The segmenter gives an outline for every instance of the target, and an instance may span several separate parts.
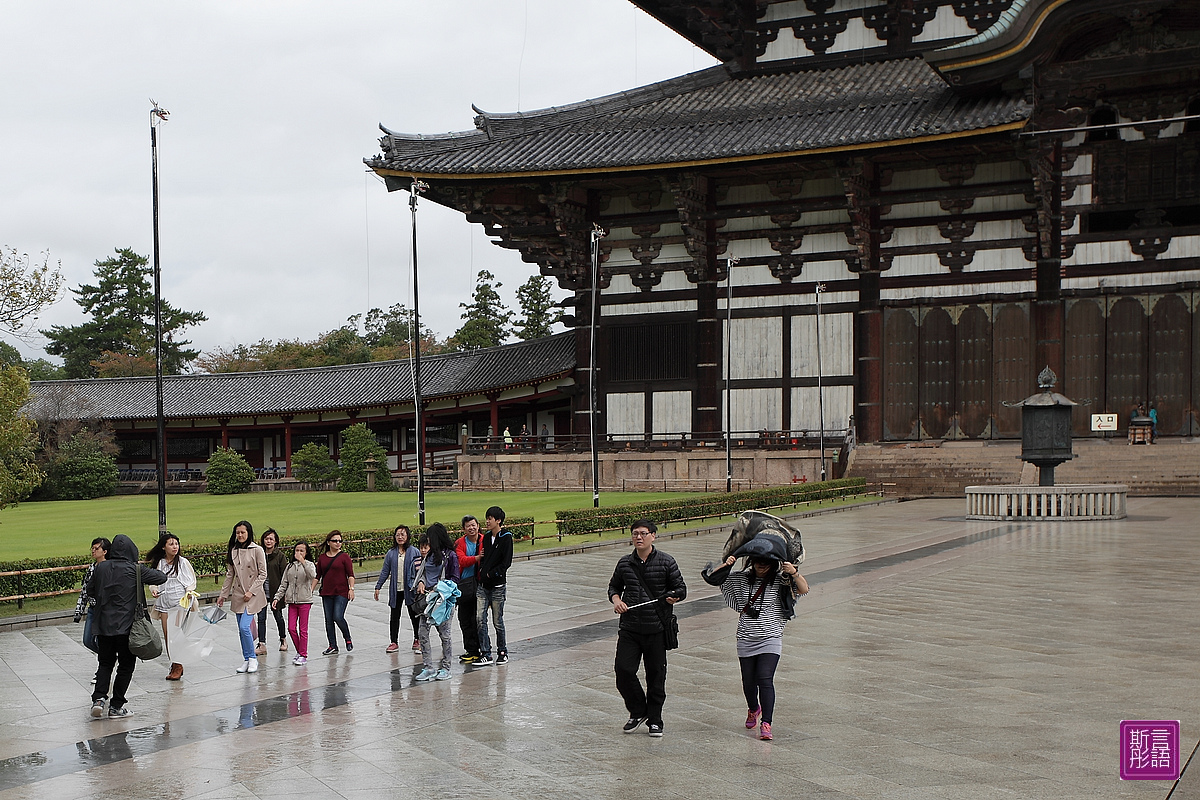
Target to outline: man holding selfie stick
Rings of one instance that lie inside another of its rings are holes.
[[[663,737],[662,709],[666,698],[665,685],[667,666],[667,624],[674,622],[670,607],[686,597],[686,586],[675,559],[655,548],[656,525],[646,518],[632,523],[630,536],[635,550],[619,560],[608,587],[608,595],[616,613],[621,615],[615,661],[616,684],[629,712],[629,719],[622,729],[626,733],[634,733],[644,721],[648,723],[650,737]],[[646,686],[644,691],[638,676],[639,662],[645,662]]]

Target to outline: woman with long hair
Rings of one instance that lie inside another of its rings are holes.
[[[740,613],[737,631],[737,651],[740,664],[743,690],[748,706],[745,728],[752,729],[758,724],[760,730],[759,738],[768,741],[773,738],[771,729],[775,700],[774,675],[782,653],[782,632],[791,612],[785,601],[788,595],[801,596],[808,593],[809,586],[794,564],[764,555],[755,554],[748,557],[749,564],[743,571],[730,571],[738,556],[730,555],[711,577],[718,581],[727,606]],[[728,571],[727,577],[721,575],[722,570]]]
[[[292,560],[283,571],[272,605],[278,615],[279,604],[286,604],[288,609],[288,629],[298,654],[293,660],[293,665],[302,666],[307,664],[309,615],[317,582],[316,566],[309,557],[309,546],[307,542],[299,542],[294,547]]]
[[[180,555],[180,540],[176,535],[168,532],[161,535],[157,543],[147,554],[146,565],[166,574],[168,580],[162,586],[151,587],[150,591],[155,600],[151,615],[161,621],[164,646],[169,658],[171,656],[168,619],[171,612],[180,610],[180,604],[185,595],[195,590],[198,581],[188,559]],[[184,671],[184,665],[173,660],[166,680],[180,680]]]
[[[320,583],[320,595],[322,599],[327,637],[329,645],[322,655],[333,655],[339,652],[335,637],[335,624],[341,632],[348,652],[354,650],[349,628],[345,618],[345,611],[349,602],[353,601],[355,580],[352,560],[342,549],[343,537],[340,531],[332,530],[326,536],[322,546],[323,553],[317,559],[316,570]]]
[[[434,522],[418,540],[420,558],[413,561],[415,592],[418,606],[423,606],[427,592],[434,591],[439,580],[445,579],[458,583],[460,572],[454,546],[444,525]],[[421,614],[419,621],[419,638],[424,668],[416,677],[416,681],[447,680],[451,677],[452,640],[451,633],[453,615],[448,616],[442,624],[436,626],[442,645],[442,654],[438,670],[434,669],[429,630],[433,626],[426,614]]]
[[[227,574],[217,601],[218,606],[222,606],[226,599],[231,599],[231,606],[236,615],[244,663],[236,671],[240,673],[255,673],[258,669],[258,661],[250,623],[266,603],[265,586],[267,571],[265,554],[262,548],[254,542],[252,525],[244,519],[235,525],[227,546]]]
[[[279,536],[273,528],[268,528],[262,535],[260,542],[265,554],[267,565],[266,597],[271,597],[275,595],[284,571],[289,562],[287,554],[279,547]],[[278,607],[272,603],[270,607],[276,622],[279,639],[279,651],[287,652],[287,633],[283,615],[282,604]],[[267,631],[267,615],[268,607],[264,606],[258,616],[258,645],[255,652],[259,655],[265,655],[267,651],[266,645]]]
[[[409,527],[400,524],[394,531],[394,545],[387,551],[374,591],[374,600],[378,601],[381,587],[388,581],[388,602],[391,610],[389,626],[390,642],[386,649],[387,654],[397,652],[399,648],[398,637],[402,615],[407,608],[413,626],[414,634],[414,644],[418,642],[419,627],[418,616],[411,603],[413,586],[407,582],[408,569],[414,559],[419,557],[419,550],[412,544]]]

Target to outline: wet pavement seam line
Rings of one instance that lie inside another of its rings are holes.
[[[416,686],[414,665],[366,675],[336,683],[262,699],[224,709],[77,742],[73,744],[0,760],[0,791],[156,753],[241,730],[256,727],[365,700]],[[812,587],[925,558],[1027,529],[1028,524],[1006,524],[987,530],[864,561],[816,572],[805,577]],[[520,660],[616,636],[617,618],[534,637],[526,642],[512,660]],[[725,608],[725,602],[719,594],[676,605],[676,616],[685,619]]]

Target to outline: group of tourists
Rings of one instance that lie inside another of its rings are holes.
[[[384,595],[390,609],[388,654],[398,652],[401,621],[407,615],[415,633],[411,649],[423,658],[417,681],[448,680],[451,676],[453,608],[457,615],[464,650],[459,662],[483,666],[509,662],[504,617],[507,573],[513,559],[513,540],[500,507],[488,508],[483,529],[473,515],[462,518],[462,535],[455,543],[443,523],[432,524],[414,543],[408,526],[397,526],[374,588],[376,602]],[[297,543],[289,554],[280,551],[278,534],[269,528],[256,544],[252,525],[244,519],[235,525],[227,545],[226,576],[217,599],[218,609],[228,601],[236,619],[243,661],[236,673],[257,673],[259,655],[266,654],[267,606],[275,616],[280,651],[287,651],[290,635],[296,667],[307,664],[309,611],[320,586],[328,643],[324,656],[339,654],[338,631],[348,653],[354,646],[344,612],[354,597],[355,572],[337,529],[327,534],[314,561],[308,542]],[[194,599],[197,575],[179,551],[179,538],[165,533],[140,565],[136,545],[125,535],[92,542],[94,564],[87,569],[74,620],[85,618],[83,643],[99,655],[91,715],[102,718],[108,700],[108,717],[127,717],[126,695],[136,660],[129,647],[129,633],[139,609],[140,583],[152,588],[154,616],[162,621],[165,649],[170,656],[171,631],[167,615]],[[636,733],[645,723],[650,737],[662,737],[668,650],[678,646],[678,625],[672,607],[687,597],[687,588],[675,558],[655,547],[657,529],[653,521],[642,519],[631,524],[632,551],[618,560],[606,593],[620,619],[615,658],[616,686],[630,715],[623,732]],[[782,627],[793,614],[794,600],[810,591],[806,581],[780,546],[771,547],[765,537],[757,545],[734,549],[714,571],[710,564],[701,577],[719,587],[727,606],[738,612],[737,651],[747,708],[746,729],[758,727],[761,740],[772,740],[774,676],[782,651]],[[180,680],[184,666],[173,659],[167,680]],[[440,642],[440,657],[435,659],[430,633],[436,629]],[[494,657],[488,625],[489,614],[496,639]],[[739,556],[747,559],[744,570],[732,571]],[[639,667],[645,667],[645,687],[638,676]]]

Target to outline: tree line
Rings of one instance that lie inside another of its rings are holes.
[[[94,281],[71,289],[75,302],[90,317],[80,325],[57,325],[41,332],[47,339],[46,352],[63,358],[61,369],[43,360],[23,364],[34,379],[138,376],[155,374],[153,273],[146,257],[123,247],[112,256],[95,262]],[[188,329],[207,320],[203,311],[187,311],[162,300],[163,331],[163,369],[165,374],[199,371],[212,373],[305,368],[410,358],[413,347],[413,315],[403,303],[350,316],[345,324],[309,339],[267,339],[199,352],[185,336]],[[548,336],[562,315],[551,294],[550,279],[534,274],[518,289],[519,315],[507,308],[496,290],[502,286],[488,270],[479,271],[471,301],[460,303],[462,326],[443,340],[422,323],[419,337],[421,354],[467,351],[500,345],[512,338],[527,340]],[[0,348],[0,358],[14,364],[20,359],[14,347],[10,353]]]

